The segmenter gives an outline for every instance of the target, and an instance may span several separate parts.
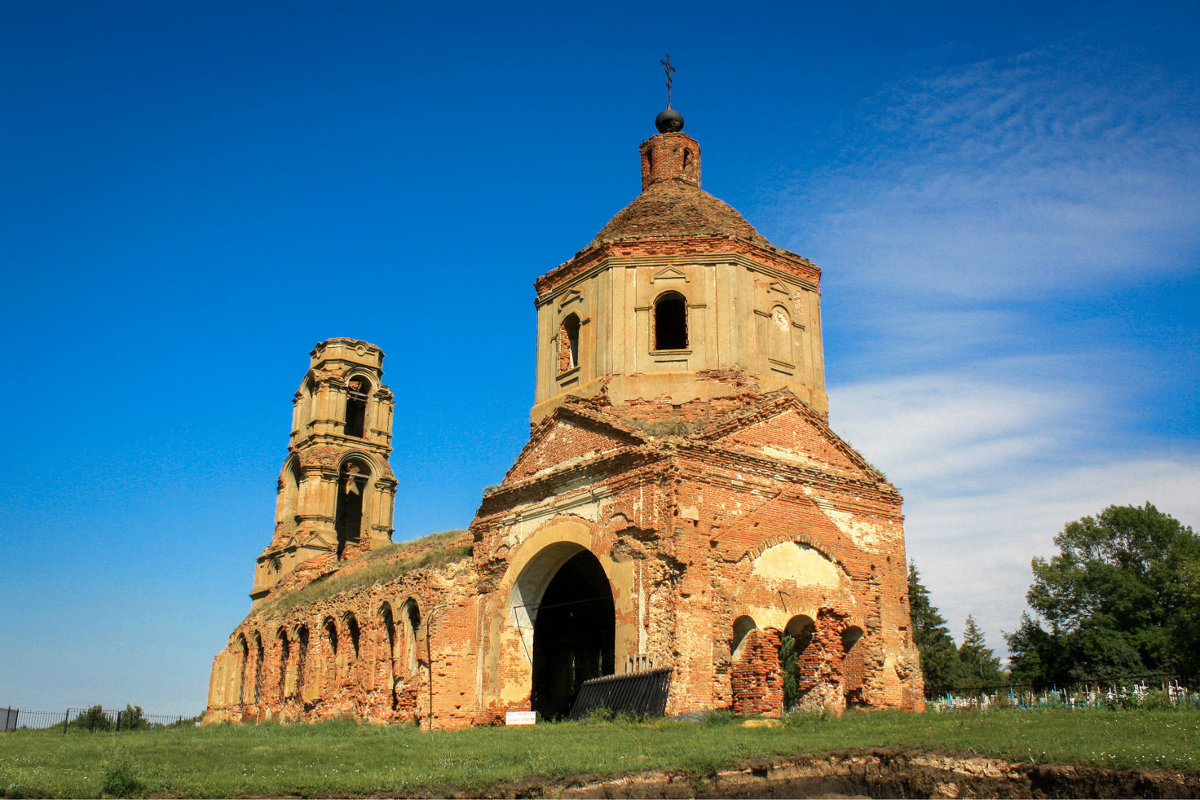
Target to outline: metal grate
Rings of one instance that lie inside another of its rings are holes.
[[[666,707],[672,669],[662,668],[601,677],[585,681],[582,685],[570,712],[571,719],[578,719],[594,709],[603,708],[615,713],[627,712],[640,716],[663,716]]]

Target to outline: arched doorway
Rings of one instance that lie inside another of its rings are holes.
[[[602,566],[591,552],[582,550],[562,564],[548,585],[539,603],[534,624],[532,670],[532,707],[545,719],[556,719],[567,715],[583,681],[613,672],[614,656],[615,612],[611,588]]]
[[[363,459],[349,458],[342,465],[339,477],[335,517],[335,527],[337,534],[337,555],[340,560],[347,556],[347,546],[359,544],[362,535],[364,508],[364,498],[371,473],[371,468]]]

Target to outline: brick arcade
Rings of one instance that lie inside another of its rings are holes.
[[[341,716],[442,728],[501,722],[506,711],[535,709],[546,719],[565,714],[584,679],[655,666],[672,670],[667,714],[713,709],[774,716],[783,712],[780,638],[794,637],[799,707],[839,712],[846,707],[922,709],[923,683],[910,625],[901,497],[889,481],[828,427],[819,301],[819,267],[770,243],[733,209],[700,188],[700,148],[670,109],[656,121],[659,132],[640,146],[642,190],[582,251],[536,280],[537,366],[530,438],[500,485],[486,491],[469,530],[391,544],[394,478],[389,467],[393,397],[382,381],[383,352],[367,342],[333,338],[317,345],[295,401],[289,452],[280,475],[274,538],[257,560],[251,610],[214,660],[206,720],[317,719]]]

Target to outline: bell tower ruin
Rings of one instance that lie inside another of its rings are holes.
[[[293,419],[288,451],[278,481],[274,536],[257,560],[251,597],[257,604],[283,579],[314,556],[331,553],[336,564],[391,542],[395,481],[390,468],[393,396],[382,380],[383,351],[370,343],[346,338],[334,338],[319,343],[310,353],[310,367],[293,399]]]

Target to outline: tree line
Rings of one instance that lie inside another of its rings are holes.
[[[1008,683],[1031,684],[1038,688],[1098,679],[1114,679],[1144,674],[1167,673],[1193,676],[1200,672],[1200,535],[1148,502],[1141,506],[1110,506],[1097,515],[1070,522],[1053,538],[1058,552],[1048,559],[1032,559],[1034,579],[1025,597],[1030,610],[1023,613],[1014,632],[1004,634],[1010,653],[1007,671],[987,643],[973,616],[968,615],[961,644],[956,644],[912,561],[909,565],[908,581],[914,640],[919,651],[927,692],[996,686]]]

